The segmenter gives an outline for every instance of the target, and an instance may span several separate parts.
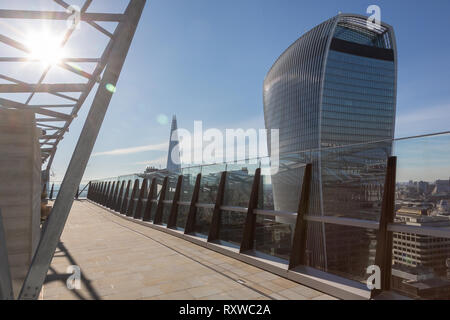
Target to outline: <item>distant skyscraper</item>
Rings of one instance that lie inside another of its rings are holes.
[[[170,137],[168,153],[167,168],[168,172],[177,172],[181,170],[180,153],[179,147],[179,143],[177,131],[177,120],[175,115],[174,115],[172,120]]]
[[[395,36],[392,27],[384,23],[378,26],[367,26],[367,17],[350,14],[339,14],[310,30],[290,46],[278,59],[268,73],[264,82],[264,106],[266,129],[279,129],[280,161],[288,153],[304,151],[303,155],[290,158],[295,160],[313,164],[313,178],[309,215],[330,215],[377,220],[379,216],[378,204],[381,199],[385,162],[391,151],[391,142],[378,143],[371,146],[349,147],[325,150],[326,148],[394,138],[397,72]],[[364,275],[369,253],[374,244],[374,234],[362,229],[310,222],[308,231],[307,256],[311,265],[331,271]],[[277,210],[296,211],[302,180],[303,168],[281,171],[272,177],[274,204]]]

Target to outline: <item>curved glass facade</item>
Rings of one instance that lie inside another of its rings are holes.
[[[366,17],[345,14],[331,18],[309,31],[288,48],[273,65],[264,82],[264,105],[266,129],[279,129],[280,144],[280,164],[287,160],[292,152],[322,149],[322,152],[313,151],[304,153],[303,163],[313,163],[313,177],[309,215],[331,215],[378,221],[386,161],[391,152],[391,144],[387,142],[373,144],[373,148],[361,150],[356,147],[337,147],[393,138],[395,124],[397,64],[396,57],[395,38],[392,27],[385,24],[374,28],[367,28]],[[355,269],[362,270],[370,264],[371,257],[368,248],[373,247],[376,241],[374,235],[320,223],[311,223],[308,227],[308,259],[310,265],[338,273],[355,273]],[[288,168],[272,176],[274,205],[276,210],[296,211],[301,186],[303,168]],[[349,237],[346,247],[335,247],[336,237]],[[326,148],[334,148],[329,153]]]

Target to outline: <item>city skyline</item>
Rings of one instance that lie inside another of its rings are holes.
[[[192,129],[194,120],[203,120],[206,128],[264,128],[261,91],[262,82],[273,61],[287,45],[321,21],[342,11],[366,15],[367,3],[363,1],[354,1],[343,3],[329,2],[320,6],[310,2],[303,3],[281,2],[273,4],[256,1],[249,1],[239,4],[239,11],[235,6],[209,1],[192,1],[188,3],[181,1],[153,1],[144,12],[144,19],[136,34],[137,42],[131,47],[129,59],[94,150],[95,156],[91,158],[84,180],[106,177],[110,175],[144,171],[146,165],[165,165],[171,114],[177,114],[180,128]],[[440,30],[448,29],[449,22],[445,17],[449,4],[445,1],[431,4],[400,2],[374,1],[381,8],[382,20],[394,26],[398,39],[399,62],[398,114],[396,122],[396,137],[400,137],[448,130],[450,99],[445,87],[448,80],[447,67],[449,62],[445,55],[448,44],[440,41],[441,51],[432,50],[432,44],[439,39]],[[82,108],[69,133],[61,143],[54,164],[54,180],[62,180],[68,162],[86,114],[86,108]],[[31,4],[1,2],[3,7],[35,9],[45,8],[47,0]],[[119,11],[122,2],[96,4],[112,12]],[[266,19],[271,14],[284,19]],[[436,178],[437,172],[426,179],[430,181]],[[169,92],[179,91],[179,98]],[[233,46],[241,49],[236,51],[230,50]],[[417,42],[424,44],[417,48]],[[232,80],[238,74],[238,79]]]
[[[124,299],[165,300],[234,300],[259,299],[278,300],[355,299],[359,300],[450,299],[450,100],[448,72],[450,43],[441,40],[450,23],[443,13],[450,3],[426,4],[381,0],[369,5],[361,0],[344,2],[235,0],[228,2],[205,0],[47,0],[15,2],[0,1],[0,164],[0,300]]]

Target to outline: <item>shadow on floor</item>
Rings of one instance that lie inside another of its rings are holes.
[[[100,300],[100,297],[92,285],[90,280],[83,276],[83,273],[81,269],[81,281],[84,288],[86,288],[89,293],[89,296],[85,296],[76,290],[70,290],[78,299],[83,300],[93,299],[94,300]],[[65,287],[68,278],[74,274],[70,273],[57,273],[55,269],[50,266],[49,271],[50,272],[47,276],[45,280],[44,285],[53,282],[57,281],[61,281]],[[78,266],[77,262],[74,259],[71,255],[68,250],[62,242],[59,242],[57,251],[55,253],[54,258],[61,258],[65,257],[69,262],[69,264],[74,266]],[[44,297],[45,299],[45,292]]]

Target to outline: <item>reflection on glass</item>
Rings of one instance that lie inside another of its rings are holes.
[[[395,223],[405,225],[417,227],[432,227],[450,231],[450,134],[439,135],[394,141],[394,148],[397,159],[397,165],[395,213]],[[393,235],[393,246],[392,285],[393,289],[412,298],[423,299],[450,299],[450,239],[407,233],[395,233]]]
[[[255,238],[254,250],[288,261],[290,256],[292,244],[293,231],[293,227],[289,224],[277,222],[274,217],[262,216],[258,215],[256,219]]]
[[[163,207],[162,223],[167,226],[170,215],[172,206],[172,204],[164,204]]]
[[[315,249],[313,241],[314,237],[309,231],[312,229],[322,228],[322,224],[315,222],[308,222],[308,236],[306,255],[306,265],[346,278],[365,283],[368,277],[366,271],[368,266],[374,265],[376,249],[376,231],[367,229],[354,227],[331,224],[323,224],[327,248],[324,262],[318,261],[312,258],[315,253]],[[324,263],[327,267],[323,268]]]
[[[222,211],[221,213],[219,235],[219,239],[223,241],[232,243],[236,245],[240,246],[242,239],[244,227],[245,226],[246,214],[237,212],[226,211]]]
[[[202,174],[200,187],[199,200],[200,203],[210,204],[214,204],[216,201],[217,193],[220,182],[221,176],[223,171],[226,171],[226,165],[224,164],[222,165],[212,165],[206,166],[202,168]]]
[[[189,206],[184,206],[180,205],[178,208],[178,211],[176,225],[177,228],[180,229],[184,230],[186,226],[187,219],[190,208]]]
[[[259,165],[252,165],[246,164],[244,165],[229,165],[228,167],[225,188],[225,192],[224,205],[233,206],[247,207],[248,205],[252,188],[255,172]]]
[[[209,231],[211,223],[213,212],[213,210],[208,208],[197,208],[196,218],[194,230],[194,233],[202,235],[207,237],[209,235]]]

